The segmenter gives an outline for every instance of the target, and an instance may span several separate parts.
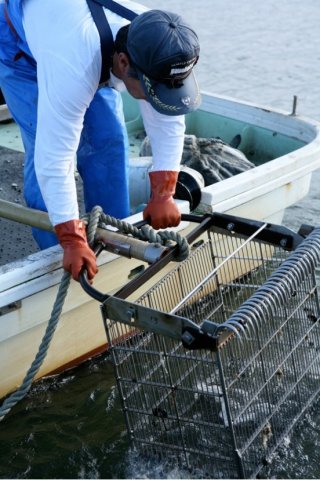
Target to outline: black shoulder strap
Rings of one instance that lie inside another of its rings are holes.
[[[100,83],[104,83],[110,79],[110,69],[112,66],[112,56],[114,52],[114,42],[111,29],[102,7],[105,7],[122,17],[132,21],[137,15],[136,13],[112,0],[87,0],[87,3],[94,21],[98,30],[100,38],[102,59],[102,65]]]
[[[132,21],[137,15],[137,13],[136,13],[113,0],[94,0],[95,2],[108,9],[122,17],[127,19],[128,20]]]

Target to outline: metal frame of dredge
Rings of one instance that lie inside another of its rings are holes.
[[[314,229],[296,234],[282,227],[220,214],[214,214],[203,218],[188,238],[191,248],[191,254],[133,303],[123,299],[156,271],[167,261],[162,259],[149,267],[150,271],[114,296],[90,293],[102,302],[102,313],[114,363],[116,376],[129,435],[139,455],[178,465],[197,478],[247,478],[256,476],[305,410],[315,400],[320,388],[320,361],[319,302],[316,270],[320,261],[320,229]]]

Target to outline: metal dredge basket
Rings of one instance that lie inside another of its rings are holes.
[[[111,297],[105,299],[102,310],[129,435],[139,454],[179,465],[196,477],[233,478],[255,477],[307,407],[313,402],[320,388],[320,362],[319,301],[315,272],[320,259],[320,229],[313,230],[306,239],[280,227],[214,214],[191,240],[192,250],[190,256],[155,284],[134,303]],[[175,337],[181,336],[181,341],[156,333],[151,330]],[[131,323],[134,327],[129,330],[119,322]],[[137,329],[135,325],[142,325],[151,332]]]

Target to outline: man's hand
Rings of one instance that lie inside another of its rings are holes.
[[[64,250],[63,265],[64,269],[70,273],[74,280],[79,281],[79,276],[82,269],[84,266],[86,268],[88,275],[88,280],[92,281],[98,270],[96,263],[96,256],[87,243],[86,232],[84,223],[80,220],[71,220],[55,226],[55,231],[58,237],[59,242]]]
[[[178,171],[158,171],[149,173],[151,188],[151,198],[147,206],[143,212],[143,218],[149,222],[154,229],[173,227],[179,225],[181,218],[181,214],[179,209],[175,203],[173,196],[175,192],[178,175]]]

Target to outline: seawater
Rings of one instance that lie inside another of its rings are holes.
[[[147,7],[166,9],[180,13],[197,29],[201,44],[201,57],[196,71],[202,90],[233,97],[290,112],[294,95],[298,96],[297,113],[320,120],[320,35],[319,31],[320,3],[316,0],[266,0],[262,3],[255,0],[161,0],[142,0]],[[138,462],[129,447],[119,400],[108,354],[58,377],[49,378],[34,385],[28,397],[15,407],[0,425],[0,478],[187,478],[189,474],[176,468],[167,470],[163,465],[149,465]],[[267,478],[320,478],[319,451],[320,415],[316,406],[303,418],[275,455],[271,464],[263,473]],[[314,173],[309,195],[297,205],[288,209],[283,223],[296,230],[303,222],[318,226],[320,208],[318,190],[320,171]]]

